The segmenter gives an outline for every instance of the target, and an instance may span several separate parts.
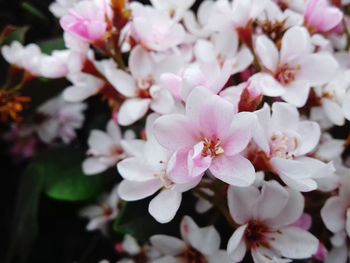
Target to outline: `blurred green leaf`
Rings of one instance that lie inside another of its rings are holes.
[[[73,150],[68,148],[64,148],[55,150],[45,154],[37,164],[41,166],[41,171],[46,175],[44,192],[50,197],[57,200],[66,201],[81,201],[91,199],[100,194],[103,190],[103,176],[99,175],[95,176],[86,176],[81,169],[81,165],[85,156],[83,153],[77,150]]]
[[[45,21],[48,21],[48,18],[37,8],[35,6],[28,2],[22,2],[20,6],[21,6],[21,8],[28,12],[31,15]]]
[[[44,184],[44,175],[41,169],[41,167],[34,164],[30,164],[22,176],[18,190],[18,194],[15,209],[11,234],[7,257],[5,262],[11,262],[15,258],[24,263],[27,259],[31,250],[32,245],[38,233],[38,227],[37,216],[41,191],[42,191]]]
[[[38,44],[42,51],[43,52],[47,54],[51,54],[53,50],[61,50],[65,49],[65,44],[63,39],[61,38],[57,38],[53,39],[41,42]]]

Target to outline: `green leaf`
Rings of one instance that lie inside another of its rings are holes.
[[[28,26],[18,27],[11,25],[9,25],[5,27],[1,33],[0,38],[0,45],[9,45],[11,42],[16,41],[20,42],[20,43],[24,44],[26,34],[29,28]]]
[[[103,191],[103,175],[89,176],[85,175],[82,170],[81,165],[85,156],[82,152],[66,148],[62,148],[51,152],[42,157],[40,163],[36,163],[41,166],[41,170],[45,175],[45,193],[50,197],[57,200],[66,201],[82,201],[94,198]]]
[[[38,43],[38,44],[42,51],[43,52],[47,54],[51,54],[53,50],[61,50],[65,49],[65,44],[63,39],[61,38],[56,38],[54,39],[53,39],[45,41]]]
[[[12,262],[13,259],[17,259],[21,262],[25,262],[28,258],[32,246],[38,232],[38,227],[37,216],[41,191],[42,191],[44,184],[44,176],[40,167],[34,164],[30,164],[22,176],[18,190],[18,194],[16,203],[14,216],[12,222],[13,222],[8,252],[5,262]]]
[[[41,20],[48,21],[48,19],[40,10],[30,3],[28,2],[22,2],[20,6],[20,7],[26,11],[31,15],[34,17],[41,19]]]

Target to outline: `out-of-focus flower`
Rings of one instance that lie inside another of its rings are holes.
[[[268,262],[290,262],[289,258],[294,259],[298,259],[309,258],[317,252],[319,242],[312,234],[300,228],[291,225],[300,218],[304,208],[304,197],[297,191],[285,188],[275,181],[269,181],[264,184],[261,190],[253,186],[245,188],[240,188],[231,186],[228,191],[228,204],[231,216],[235,222],[241,226],[237,228],[228,243],[227,250],[230,257],[234,262],[241,262],[249,249],[255,263]]]
[[[46,102],[39,107],[36,113],[35,122],[35,126],[34,128],[38,135],[41,140],[46,143],[52,143],[56,139],[60,139],[67,144],[73,140],[77,136],[75,130],[79,129],[82,127],[85,117],[83,112],[87,107],[87,105],[83,103],[73,103],[67,102],[63,99],[61,95],[59,95],[51,99]]]
[[[106,5],[104,0],[100,1],[101,5],[98,4],[94,1],[85,0],[79,2],[75,4],[73,8],[69,9],[68,13],[61,18],[60,23],[64,30],[87,42],[93,42],[99,40],[103,37],[106,32],[107,28],[106,15]]]
[[[92,175],[100,173],[115,165],[120,160],[126,157],[126,153],[122,146],[122,136],[121,131],[118,125],[112,119],[108,123],[106,128],[107,132],[105,132],[98,130],[92,130],[89,137],[88,141],[89,149],[87,153],[89,156],[83,163],[82,165],[84,173],[88,175]]]
[[[204,262],[213,263],[218,262],[223,263],[230,262],[226,251],[220,249],[221,238],[214,226],[209,226],[201,228],[188,216],[186,216],[182,219],[180,228],[182,240],[171,236],[163,235],[155,235],[150,238],[152,246],[160,251],[164,256],[152,262],[154,263],[169,262],[173,263],[182,262]]]
[[[86,229],[90,231],[96,230],[98,229],[105,233],[108,222],[116,218],[118,214],[119,210],[119,197],[117,191],[118,184],[112,190],[109,195],[105,195],[101,196],[98,204],[88,206],[82,209],[79,213],[80,216],[89,219],[89,223],[87,224]]]
[[[57,17],[60,18],[69,13],[69,10],[74,7],[75,4],[81,0],[56,0],[49,6],[49,10]]]
[[[344,176],[340,182],[339,194],[328,199],[321,211],[321,216],[327,228],[332,232],[337,235],[341,235],[342,232],[347,234],[350,238],[350,176]]]
[[[156,120],[154,126],[154,134],[159,143],[167,149],[174,152],[169,162],[168,173],[173,181],[179,183],[184,183],[192,180],[197,177],[202,177],[203,173],[209,169],[212,174],[219,179],[229,184],[240,186],[247,186],[253,183],[255,176],[255,172],[251,163],[239,153],[244,151],[251,138],[252,129],[254,129],[256,122],[256,117],[251,113],[235,113],[233,105],[217,95],[213,94],[204,87],[198,87],[189,96],[186,102],[186,115],[176,114],[164,115]]]
[[[31,101],[31,98],[26,96],[21,96],[19,93],[5,90],[0,90],[0,122],[6,122],[10,120],[11,119],[15,121],[20,121],[21,119],[20,113],[24,110],[25,105]]]
[[[35,44],[30,44],[24,47],[19,41],[14,41],[8,46],[4,46],[1,48],[1,52],[6,61],[11,64],[18,67],[18,68],[22,68],[29,72],[35,76],[40,75],[40,62],[42,57],[42,53],[39,47]]]
[[[170,16],[162,11],[152,8],[148,6],[144,6],[139,3],[132,3],[130,6],[133,14],[133,18],[131,22],[131,34],[140,44],[149,49],[157,51],[164,51],[170,48],[174,48],[175,47],[183,42],[185,37],[185,31],[182,25],[173,20]]]
[[[263,67],[262,73],[258,73],[263,93],[268,96],[275,97],[280,96],[287,102],[298,107],[304,106],[308,97],[311,86],[316,86],[325,84],[332,79],[335,75],[338,64],[331,54],[323,52],[321,53],[312,53],[312,49],[309,34],[305,28],[296,26],[289,29],[284,35],[282,39],[281,50],[279,51],[273,42],[265,35],[258,36],[255,42],[256,52]]]
[[[306,24],[310,29],[311,31],[323,33],[331,30],[341,23],[343,17],[343,13],[337,8],[329,4],[328,0],[308,0],[306,8],[304,15]]]

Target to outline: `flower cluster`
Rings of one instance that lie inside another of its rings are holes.
[[[76,137],[75,131],[83,126],[87,98],[98,96],[109,106],[110,113],[106,131],[92,129],[87,140],[87,156],[81,167],[85,174],[97,176],[108,169],[115,169],[121,179],[109,198],[104,198],[108,206],[86,208],[80,213],[91,220],[86,229],[107,229],[102,225],[118,216],[120,202],[130,202],[151,197],[148,206],[149,214],[159,223],[169,223],[177,214],[187,191],[199,199],[192,216],[214,209],[226,219],[231,238],[224,240],[214,226],[199,227],[188,215],[181,222],[181,239],[161,234],[152,236],[148,244],[141,247],[130,236],[126,237],[123,262],[242,262],[250,256],[255,263],[280,262],[311,258],[324,262],[347,262],[349,257],[350,233],[350,172],[346,158],[347,137],[350,118],[350,17],[346,13],[348,1],[306,0],[234,0],[202,1],[195,13],[191,8],[195,1],[151,0],[152,5],[116,0],[55,0],[50,9],[59,20],[64,32],[65,49],[45,54],[34,43],[23,47],[18,41],[2,48],[3,57],[12,65],[30,73],[32,77],[67,78],[70,84],[63,92],[37,109],[37,117],[32,124],[17,128],[37,133],[40,140],[48,144],[59,138],[67,144]],[[342,137],[333,137],[332,127],[343,128],[347,133]],[[323,230],[313,228],[314,223]]]

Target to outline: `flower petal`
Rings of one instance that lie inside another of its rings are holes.
[[[150,214],[160,223],[166,223],[171,221],[175,216],[180,206],[182,198],[182,194],[176,191],[170,190],[162,190],[157,196],[153,198],[149,204],[149,208],[148,209]]]
[[[119,184],[118,191],[120,198],[126,201],[134,201],[138,200],[143,199],[154,194],[155,192],[161,188],[162,184],[162,182],[158,179],[152,179],[154,180],[142,181],[144,182],[132,181],[124,180]]]

